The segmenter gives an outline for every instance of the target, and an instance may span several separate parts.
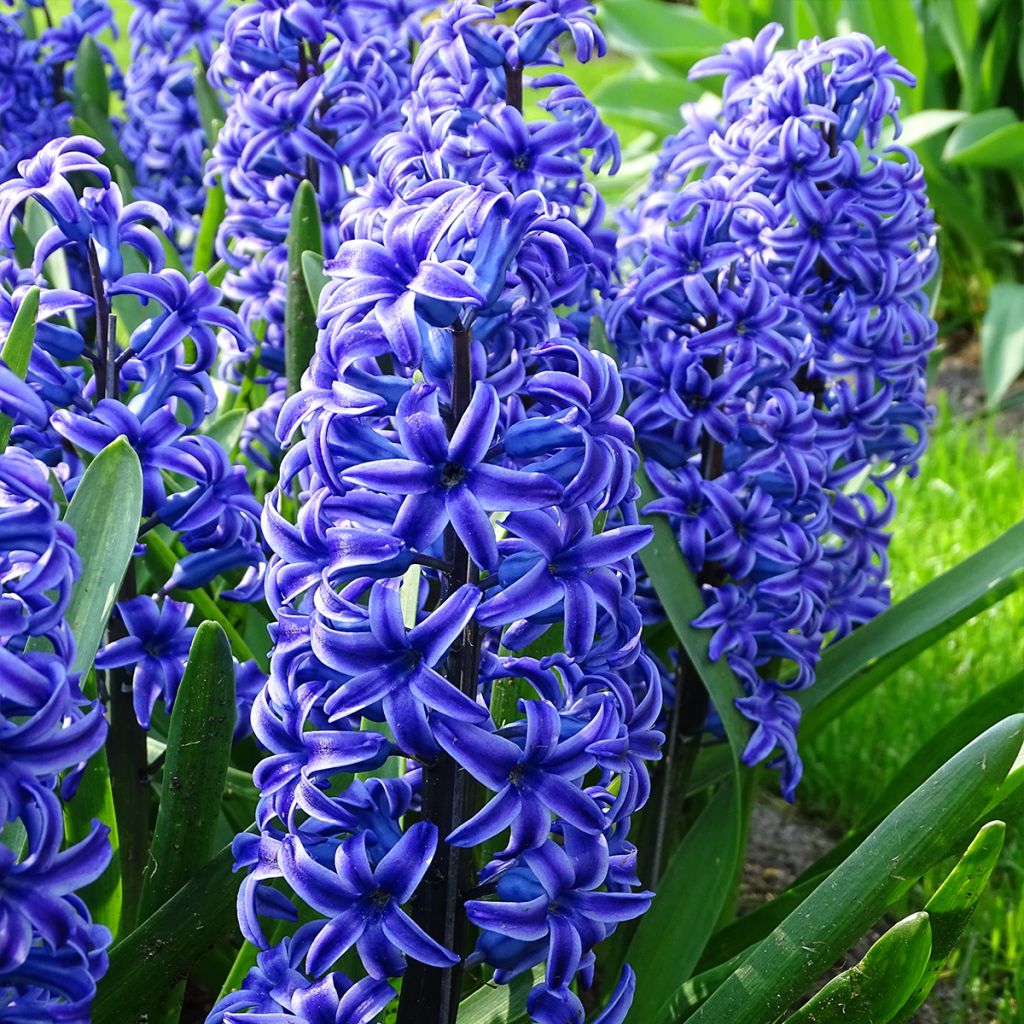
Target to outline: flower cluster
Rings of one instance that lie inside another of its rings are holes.
[[[270,754],[257,768],[259,835],[237,839],[242,931],[265,952],[242,989],[216,1007],[210,1022],[304,1018],[313,999],[325,1001],[324,1019],[375,1020],[395,995],[388,980],[403,975],[399,1020],[414,1020],[440,971],[479,970],[501,983],[543,962],[545,975],[529,996],[529,1014],[541,1024],[567,1024],[584,1018],[574,984],[592,984],[595,946],[650,903],[639,887],[628,822],[649,795],[648,763],[658,757],[662,679],[641,648],[633,555],[650,539],[635,513],[633,430],[619,412],[624,390],[613,360],[587,347],[592,313],[609,283],[614,247],[584,166],[618,159],[614,138],[573,83],[559,72],[532,80],[551,119],[527,121],[521,111],[525,69],[559,63],[556,40],[571,30],[581,60],[604,48],[588,3],[538,3],[506,26],[485,5],[458,0],[429,24],[416,57],[403,127],[375,147],[376,172],[343,209],[338,249],[320,305],[320,338],[302,390],[284,403],[277,431],[288,448],[263,521],[272,555],[266,591],[276,618],[270,679],[254,706],[253,729]],[[270,950],[261,918],[296,917],[277,880],[321,916]],[[628,967],[600,1021],[622,1021],[633,988]],[[353,945],[365,978],[333,969]],[[476,926],[476,945],[466,957],[457,922]],[[367,782],[352,775],[382,769]]]
[[[264,558],[259,527],[260,507],[250,492],[242,467],[232,465],[221,443],[203,430],[217,402],[210,377],[220,330],[241,336],[244,328],[202,273],[189,278],[164,264],[165,250],[157,231],[169,230],[169,217],[159,206],[143,200],[126,204],[99,157],[103,149],[90,138],[55,139],[18,167],[19,176],[0,184],[0,246],[34,255],[31,267],[20,268],[12,258],[0,264],[0,334],[7,332],[30,285],[42,284],[39,320],[25,387],[12,375],[0,382],[0,400],[15,421],[12,443],[54,467],[69,495],[84,469],[80,455],[93,456],[118,437],[125,437],[139,456],[143,473],[143,533],[158,529],[184,549],[162,591],[199,588],[225,574],[245,574],[223,597],[247,600],[261,593]],[[165,603],[161,617],[153,597],[143,596],[122,609],[126,626],[142,652],[159,646],[166,617],[181,627],[175,605]],[[165,661],[162,673],[146,672],[134,695],[144,725],[159,693],[170,703],[180,674],[183,651],[178,645],[174,668]],[[28,200],[45,211],[53,225],[43,231],[25,213]],[[61,276],[71,280],[72,288],[50,287]],[[73,179],[96,181],[76,192]],[[102,663],[121,664],[111,652]]]
[[[756,727],[745,757],[752,764],[774,755],[790,797],[801,772],[795,736],[800,710],[789,692],[811,685],[822,645],[875,615],[888,603],[886,547],[894,503],[885,483],[902,470],[913,470],[926,438],[925,369],[936,334],[924,288],[935,269],[934,226],[919,163],[908,149],[878,146],[887,118],[898,126],[896,85],[913,81],[888,53],[860,35],[803,43],[795,52],[773,52],[782,28],[770,25],[754,40],[740,41],[694,67],[693,75],[726,75],[721,113],[712,119],[696,108],[684,109],[686,127],[666,143],[656,175],[637,207],[622,213],[626,230],[619,246],[624,285],[609,307],[610,330],[622,356],[630,399],[628,411],[659,498],[648,509],[670,516],[692,571],[704,582],[707,611],[696,623],[712,630],[711,656],[726,655],[748,692],[737,704]]]
[[[325,253],[338,246],[340,210],[371,169],[370,152],[380,136],[401,124],[401,106],[409,94],[410,39],[418,35],[420,14],[437,0],[387,4],[369,0],[306,0],[285,6],[271,0],[248,0],[232,12],[223,41],[213,56],[209,78],[228,95],[227,116],[206,172],[209,180],[221,180],[228,206],[218,237],[219,252],[234,268],[225,283],[228,294],[240,303],[241,317],[260,344],[260,360],[271,374],[283,373],[283,333],[287,264],[286,238],[295,191],[304,178],[315,184],[323,224]]]
[[[128,30],[131,41],[131,57],[125,80],[125,121],[120,134],[120,143],[135,171],[137,196],[156,202],[168,213],[176,230],[187,235],[194,227],[204,204],[204,153],[208,144],[201,120],[195,89],[195,55],[206,65],[224,31],[229,9],[226,0],[152,0],[135,5]]]
[[[72,797],[83,764],[103,743],[107,728],[101,706],[85,698],[72,668],[75,642],[63,617],[79,567],[72,530],[58,519],[46,467],[24,452],[11,449],[0,458],[0,762],[0,821],[6,842],[0,848],[0,999],[5,1019],[24,1021],[60,1020],[73,1024],[88,1024],[97,979],[105,972],[109,931],[93,922],[75,891],[100,876],[110,856],[106,827],[95,821],[89,835],[65,848],[62,800]],[[20,381],[6,367],[0,366],[0,381],[16,390]],[[28,388],[22,398],[32,405],[40,402]]]
[[[75,56],[84,37],[97,34],[113,27],[112,13],[106,0],[74,0],[71,11],[54,25],[47,12],[47,26],[38,32],[33,8],[39,4],[25,5],[14,13],[0,13],[0,181],[9,177],[20,160],[33,154],[40,145],[69,130],[71,112],[72,69],[68,66]],[[109,51],[101,46],[101,52],[113,70],[117,68]],[[15,0],[2,0],[13,7]]]

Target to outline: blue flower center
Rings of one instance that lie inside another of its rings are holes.
[[[382,888],[378,888],[370,894],[370,902],[377,908],[382,910],[390,904],[393,898],[390,892]]]

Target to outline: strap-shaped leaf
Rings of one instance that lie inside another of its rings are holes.
[[[1007,282],[994,284],[989,293],[987,308],[981,329],[982,366],[989,408],[996,407],[1024,368],[1024,284]]]
[[[87,468],[68,507],[65,519],[74,529],[83,570],[73,590],[65,617],[75,636],[76,648],[73,670],[84,673],[91,668],[134,549],[142,508],[142,473],[138,457],[126,439],[120,436],[100,452]]]
[[[888,1024],[914,989],[927,965],[932,946],[932,934],[928,913],[920,912],[900,921],[875,942],[858,964],[829,981],[809,1002],[787,1019],[786,1024]]]
[[[22,299],[7,336],[0,354],[3,361],[13,373],[23,380],[26,376],[35,335],[35,329],[40,297],[40,289],[36,286],[32,286]],[[13,421],[8,416],[0,414],[0,454],[6,449],[13,427]]]
[[[92,35],[86,33],[82,38],[74,62],[72,107],[76,115],[86,120],[86,108],[90,107],[103,116],[109,118],[110,110],[110,91],[106,68],[98,44]]]
[[[226,213],[226,196],[219,178],[207,188],[202,216],[196,238],[193,259],[193,273],[208,272],[215,262],[215,245],[218,231]]]
[[[980,808],[986,807],[1001,789],[1024,741],[1024,715],[1016,715],[997,724],[951,759],[909,797],[766,938],[744,960],[742,964],[690,1019],[697,1024],[762,1024],[781,1014],[841,952],[849,948],[928,868],[950,852],[960,834],[971,825]]]
[[[127,200],[130,196],[130,187],[134,180],[132,165],[123,152],[110,120],[110,92],[107,70],[97,43],[91,35],[84,34],[74,61],[74,88],[72,100],[72,127],[75,132],[95,138],[105,147],[100,159],[122,184]]]
[[[661,884],[653,907],[641,922],[626,958],[639,974],[633,1020],[651,1019],[680,983],[688,979],[726,906],[741,865],[747,825],[752,778],[740,765],[750,728],[734,704],[745,692],[724,658],[712,662],[709,655],[709,632],[691,624],[706,609],[703,597],[681,551],[669,521],[662,515],[641,516],[641,520],[655,531],[651,543],[640,552],[641,561],[661,601],[673,631],[709,693],[728,737],[732,774],[681,843]],[[641,464],[637,472],[641,508],[658,497]],[[686,899],[685,892],[695,873],[713,879],[699,900]],[[701,865],[709,857],[720,860],[710,877]]]
[[[771,901],[758,907],[715,933],[697,966],[700,971],[709,971],[724,961],[745,951],[768,934],[822,881],[824,877],[866,838],[870,829],[969,741],[997,722],[1014,713],[1021,706],[1021,695],[1024,690],[1024,672],[1016,675],[980,698],[943,727],[915,753],[897,773],[863,818],[865,824],[805,870],[793,885]],[[1014,772],[1002,788],[1009,791],[1018,772]]]
[[[315,350],[317,334],[316,309],[311,300],[303,268],[304,255],[308,253],[323,253],[323,244],[320,214],[316,193],[311,182],[305,180],[300,183],[294,199],[288,236],[288,275],[285,318],[285,363],[289,393],[295,393],[301,386],[301,378],[309,364]]]
[[[202,432],[218,442],[230,455],[238,446],[248,410],[244,408],[237,408],[226,411],[216,419]]]
[[[958,627],[1024,587],[1024,521],[1013,526],[994,541],[856,630],[853,634],[826,649],[817,667],[815,685],[795,695],[802,707],[801,737],[806,741],[892,675],[898,669]],[[713,748],[703,752],[691,779],[691,791],[696,791],[724,778],[730,768],[728,752]]]
[[[700,58],[717,52],[731,37],[731,33],[707,19],[696,9],[649,0],[604,0],[599,6],[601,22],[615,50],[670,64],[683,74]]]
[[[659,1018],[676,1022],[683,1022],[689,1019],[699,1006],[701,1006],[740,965],[747,955],[744,951],[728,960],[698,974],[687,981],[676,990],[662,1009]]]
[[[486,985],[469,996],[460,1003],[457,1018],[457,1024],[521,1024],[529,1019],[526,1007],[527,996],[532,988],[544,979],[544,967],[535,967],[531,971],[515,977],[509,985]]]
[[[226,115],[220,98],[217,92],[208,81],[205,70],[200,63],[196,70],[195,85],[194,90],[201,121],[203,126],[208,148],[212,150],[217,140],[218,135],[226,120]]]
[[[1003,821],[993,821],[983,827],[956,866],[925,906],[931,921],[932,931],[931,953],[927,965],[919,978],[918,983],[898,1014],[892,1017],[892,1021],[902,1024],[913,1016],[929,995],[946,961],[954,951],[984,892],[1002,850],[1007,827]]]
[[[142,506],[142,477],[139,459],[125,438],[118,438],[99,453],[86,470],[64,516],[74,529],[82,567],[65,615],[77,643],[72,669],[85,675],[90,670],[133,552]],[[102,876],[81,893],[95,918],[117,934],[122,900],[118,863],[118,834],[106,751],[102,748],[92,757],[86,767],[74,798],[65,806],[65,827],[69,840],[78,841],[90,833],[94,819],[99,819],[111,828],[112,861]]]
[[[657,893],[651,907],[641,920],[629,948],[626,959],[636,972],[637,984],[631,1011],[631,1020],[650,1021],[683,981],[690,977],[732,891],[737,863],[742,854],[740,829],[745,795],[739,787],[750,787],[755,776],[750,772],[726,780],[678,845],[657,887]],[[694,892],[694,878],[702,879],[699,893]]]
[[[143,1024],[164,1005],[167,995],[235,924],[235,902],[242,875],[232,873],[233,853],[227,845],[179,891],[111,950],[109,969],[99,984],[92,1010],[92,1024]]]
[[[230,645],[222,628],[214,622],[205,622],[197,629],[171,715],[159,810],[145,876],[140,913],[144,920],[186,883],[214,854],[216,830],[230,755],[232,734],[236,715],[234,670]]]
[[[125,181],[130,185],[134,180],[134,175],[127,157],[122,149],[108,117],[96,108],[87,97],[82,102],[83,114],[76,113],[72,118],[71,125],[74,133],[94,138],[103,145],[104,151],[98,158],[119,181]],[[130,191],[122,188],[126,201],[130,199]]]
[[[774,930],[821,882],[831,868],[823,868],[801,881],[795,883],[769,901],[742,915],[716,932],[708,943],[696,968],[699,972],[704,973],[718,968],[721,964],[743,954]]]
[[[663,515],[641,515],[641,522],[652,527],[654,534],[652,541],[640,552],[641,562],[660,599],[673,630],[708,690],[730,743],[734,760],[738,763],[749,734],[749,726],[734,704],[735,699],[745,697],[742,686],[724,658],[712,662],[708,654],[710,631],[694,628],[691,623],[705,611],[705,604],[699,588],[683,557],[673,530]],[[636,479],[641,491],[639,502],[641,508],[658,497],[642,466],[638,470]]]
[[[318,308],[320,296],[330,279],[324,271],[324,259],[322,254],[318,252],[307,251],[302,253],[301,261],[303,273],[309,297],[314,309]]]

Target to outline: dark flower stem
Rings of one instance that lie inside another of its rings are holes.
[[[700,750],[704,725],[709,707],[709,695],[698,672],[681,644],[676,650],[675,696],[664,755],[657,783],[657,817],[649,883],[653,887],[658,885],[667,857],[678,842],[685,819],[682,811],[693,770]],[[701,439],[700,471],[704,479],[711,480],[721,475],[724,469],[724,446],[705,431]],[[698,585],[720,582],[718,569],[709,562],[697,576]],[[713,379],[722,371],[722,355],[718,354],[704,359],[704,368]],[[707,325],[708,330],[716,326],[717,318],[712,316]]]
[[[134,712],[130,671],[125,668],[107,670],[106,682],[109,698],[109,714],[110,726],[106,746],[119,843],[120,868],[122,885],[121,933],[126,934],[135,927],[142,888],[142,881],[149,845],[150,771],[147,761],[146,733],[139,725]],[[122,602],[137,596],[134,565],[130,563],[118,597]],[[108,628],[108,643],[127,634],[119,620],[113,620]]]
[[[435,856],[413,901],[413,917],[430,936],[455,953],[463,953],[467,920],[462,910],[463,894],[469,887],[469,861],[465,851],[448,845],[444,838],[466,819],[467,775],[449,755],[442,754],[434,764],[424,766],[422,790],[422,817],[438,826],[440,839]],[[436,968],[411,960],[403,980],[396,1024],[455,1024],[461,990],[462,967]],[[471,396],[471,329],[458,321],[453,328],[453,376],[448,430],[450,435],[467,409]],[[481,639],[475,621],[471,621],[454,645],[447,662],[446,674],[450,683],[472,698],[476,698]],[[449,593],[464,584],[477,582],[477,568],[450,525],[445,534],[445,562],[451,567],[446,588]]]
[[[108,364],[111,356],[110,345],[110,310],[107,300],[98,256],[94,242],[90,239],[87,246],[87,259],[95,306],[96,340],[96,379],[97,401],[107,397],[118,397],[108,389],[108,382],[112,381],[111,368]]]
[[[506,83],[506,101],[508,105],[513,107],[522,114],[523,110],[523,68],[514,68],[506,63],[505,67]]]

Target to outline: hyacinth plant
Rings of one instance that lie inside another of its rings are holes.
[[[601,190],[621,164],[617,136],[568,70],[605,55],[606,41],[587,0],[294,0],[146,0],[128,22],[131,62],[122,74],[97,35],[112,21],[105,3],[78,0],[64,22],[33,1],[4,16],[0,290],[0,617],[0,1021],[247,1024],[750,1022],[908,1019],[927,995],[998,857],[1024,726],[993,701],[946,728],[879,800],[870,819],[767,908],[732,919],[759,763],[778,767],[782,795],[798,800],[799,743],[952,626],[1019,585],[1006,539],[954,571],[956,579],[888,607],[886,543],[897,517],[889,481],[916,466],[926,439],[925,370],[936,337],[926,290],[936,267],[935,229],[918,163],[897,141],[900,92],[913,82],[894,57],[860,34],[779,50],[776,26],[696,64],[693,75],[722,83],[720,104],[686,108],[647,183],[622,210],[607,209]],[[937,861],[966,850],[941,891],[800,1009],[787,1013],[816,979]]]

